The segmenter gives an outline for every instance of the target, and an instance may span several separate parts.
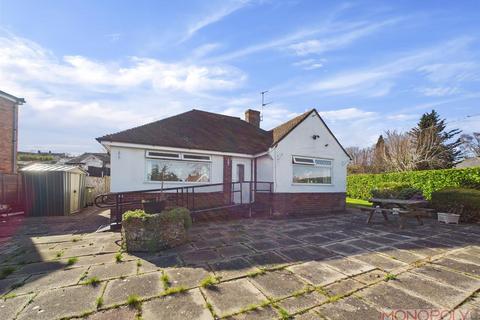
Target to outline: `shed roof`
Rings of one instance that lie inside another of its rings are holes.
[[[28,166],[21,169],[22,172],[68,172],[81,173],[85,174],[86,172],[82,169],[76,166],[65,165],[55,164],[35,163],[33,164]]]

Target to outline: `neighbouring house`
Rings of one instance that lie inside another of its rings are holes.
[[[23,98],[19,98],[0,90],[0,173],[16,173],[17,171],[18,122],[18,107],[26,102]]]
[[[480,167],[480,157],[473,157],[471,158],[467,158],[455,165],[455,168],[459,169],[476,167]]]
[[[75,165],[80,167],[88,172],[90,176],[99,177],[110,176],[110,155],[107,153],[83,153],[83,154],[67,161],[66,164],[71,165]]]
[[[167,188],[222,183],[224,187],[223,192],[230,192],[229,185],[236,181],[271,182],[272,194],[254,194],[255,199],[247,199],[256,202],[270,202],[275,212],[283,214],[329,212],[345,209],[347,164],[351,161],[349,156],[314,108],[271,130],[267,131],[260,128],[260,111],[248,109],[245,113],[245,119],[197,110],[193,110],[171,117],[120,132],[103,136],[97,139],[111,154],[111,192],[118,192],[154,189],[163,186]],[[243,195],[244,199],[252,194],[247,191]],[[237,201],[238,194],[230,201]]]

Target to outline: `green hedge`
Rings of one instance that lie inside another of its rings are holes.
[[[480,167],[476,168],[456,169],[433,170],[417,171],[401,172],[378,174],[361,174],[349,175],[347,178],[347,197],[367,200],[372,197],[371,190],[378,188],[384,184],[393,183],[400,183],[421,190],[426,199],[431,199],[432,192],[451,187],[460,187],[474,183],[480,184]]]
[[[459,213],[461,216],[461,221],[468,222],[480,221],[480,190],[456,188],[451,188],[434,192],[432,193],[431,206],[440,212],[444,212]]]

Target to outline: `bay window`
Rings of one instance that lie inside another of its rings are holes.
[[[146,177],[147,181],[162,181],[185,182],[210,182],[211,169],[210,156],[206,155],[185,154],[179,153],[167,153],[151,151],[146,151]]]

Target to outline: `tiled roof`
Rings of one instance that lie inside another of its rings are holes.
[[[105,141],[110,141],[139,144],[204,150],[248,154],[255,154],[268,150],[272,140],[271,133],[256,127],[244,121],[239,118],[197,110],[192,110],[181,114],[117,133],[104,136],[96,139],[100,142]]]
[[[299,124],[310,114],[315,110],[313,109],[310,110],[272,129],[273,145],[277,144],[280,140],[281,140],[292,130]]]
[[[78,156],[67,161],[66,164],[80,164],[84,162],[88,157],[92,155],[98,158],[105,163],[110,163],[110,157],[108,153],[83,153],[82,155]]]
[[[276,145],[298,125],[306,119],[316,109],[312,109],[269,131],[256,127],[239,118],[197,110],[193,110],[174,116],[127,130],[97,138],[98,142],[119,142],[157,146],[204,150],[248,154],[256,154],[267,151],[270,147]]]

